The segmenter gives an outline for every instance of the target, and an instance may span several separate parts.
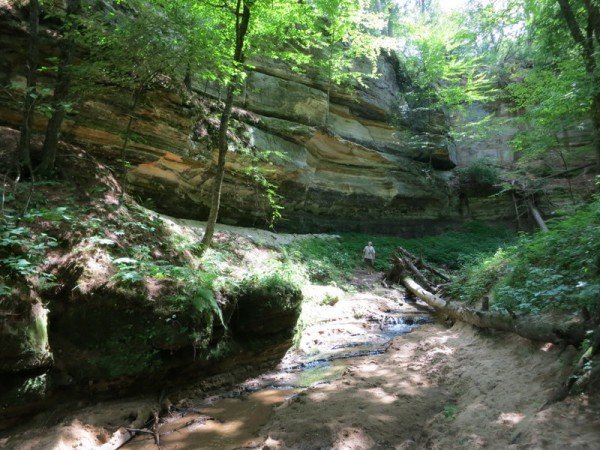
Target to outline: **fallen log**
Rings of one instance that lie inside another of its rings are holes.
[[[548,232],[549,230],[540,212],[532,201],[528,201],[528,206],[535,221],[543,232]]]
[[[449,277],[434,267],[426,263],[422,259],[418,258],[414,255],[402,247],[398,247],[398,251],[404,256],[410,260],[414,260],[418,262],[415,264],[424,268],[428,270],[442,279],[447,282],[451,281],[450,277]]]
[[[592,383],[596,385],[596,391],[600,385],[600,358],[597,356],[600,355],[600,326],[597,326],[592,336],[590,346],[587,350],[581,357],[573,369],[570,375],[562,385],[552,396],[541,409],[543,409],[553,403],[564,400],[568,395],[582,392],[588,389]]]
[[[462,321],[481,328],[489,328],[504,331],[510,331],[529,339],[537,341],[579,345],[585,337],[587,327],[579,321],[551,321],[546,318],[534,316],[519,316],[496,312],[476,310],[457,303],[449,302],[423,288],[408,275],[404,275],[401,279],[402,284],[414,295],[422,300],[430,306],[453,319]]]
[[[457,302],[451,302],[431,292],[414,279],[424,277],[420,272],[413,279],[414,271],[414,266],[408,258],[397,254],[394,258],[394,263],[388,275],[388,280],[399,282],[405,286],[409,292],[436,310],[455,320],[459,320],[481,328],[488,328],[503,331],[513,332],[523,337],[536,341],[579,345],[583,340],[589,327],[586,323],[576,320],[567,321],[544,316],[531,315],[519,316],[511,312],[507,313],[474,309]]]
[[[401,270],[409,270],[421,286],[429,290],[433,289],[426,278],[408,258],[402,258],[396,257],[395,265],[400,266]]]

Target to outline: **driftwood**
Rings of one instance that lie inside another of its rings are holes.
[[[152,432],[154,436],[155,443],[160,449],[160,444],[159,423],[159,414],[156,410],[153,413],[153,419]]]
[[[431,292],[416,281],[423,277],[422,273],[414,270],[414,265],[399,251],[394,258],[394,264],[387,277],[389,281],[401,283],[414,295],[436,310],[455,320],[459,320],[481,328],[488,328],[503,331],[513,332],[523,337],[536,341],[571,344],[578,345],[583,341],[588,327],[580,321],[561,321],[539,316],[518,316],[513,313],[505,313],[480,310],[468,307],[456,302],[451,302]]]

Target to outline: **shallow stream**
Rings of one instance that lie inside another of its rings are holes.
[[[424,323],[431,322],[431,317],[426,313],[410,307],[348,320],[324,321],[315,325],[304,334],[314,341],[309,352],[291,348],[274,371],[246,381],[229,391],[201,399],[187,399],[179,404],[159,427],[160,444],[163,449],[228,449],[258,446],[258,431],[268,422],[279,405],[293,400],[311,387],[340,378],[348,368],[355,364],[362,358],[372,358],[385,352],[393,338],[408,333]],[[138,436],[123,448],[156,450],[155,436],[147,433]]]

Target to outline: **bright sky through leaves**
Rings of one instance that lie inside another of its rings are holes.
[[[466,0],[438,0],[438,4],[441,11],[445,12],[456,11],[461,9],[465,7],[465,5],[469,2]]]

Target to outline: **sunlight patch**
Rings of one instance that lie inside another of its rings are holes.
[[[525,418],[525,414],[514,412],[509,413],[501,413],[499,417],[496,422],[496,423],[507,426],[512,427],[516,426],[519,423]]]

